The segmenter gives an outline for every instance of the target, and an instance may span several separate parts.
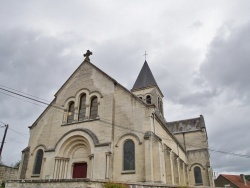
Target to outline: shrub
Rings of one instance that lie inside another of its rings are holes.
[[[110,182],[108,182],[104,184],[104,187],[107,188],[129,188],[129,185],[120,183]]]
[[[5,184],[6,183],[2,182],[0,188],[5,188]]]

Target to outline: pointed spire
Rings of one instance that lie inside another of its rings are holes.
[[[132,90],[144,88],[150,86],[158,86],[150,69],[146,60],[145,60],[144,64],[140,72],[132,89]]]

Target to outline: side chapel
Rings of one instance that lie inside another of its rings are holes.
[[[156,82],[146,60],[133,86],[130,91],[90,62],[89,56],[93,53],[86,51],[85,59],[81,64],[56,93],[53,101],[30,127],[30,135],[28,147],[23,150],[19,174],[19,179],[60,179],[85,178],[127,182],[154,182],[171,185],[213,186],[212,169],[210,165],[210,160],[205,122],[203,116],[171,122],[165,121],[163,107],[163,94]]]

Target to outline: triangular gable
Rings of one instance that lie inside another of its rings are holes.
[[[118,82],[103,71],[97,67],[88,60],[85,59],[71,75],[59,89],[55,94],[55,98],[46,108],[42,113],[29,128],[33,128],[36,124],[38,120],[42,118],[45,113],[49,108],[50,107],[57,107],[53,105],[55,104],[54,103],[61,90],[65,87],[78,71],[84,63],[88,63],[90,65],[95,69],[106,77],[114,83],[114,84],[119,86],[129,94],[135,99],[144,105],[148,107],[152,106],[153,108],[154,106],[155,105],[150,105],[143,102],[137,96],[132,93],[126,88],[120,84]]]

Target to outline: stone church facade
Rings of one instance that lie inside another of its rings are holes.
[[[60,179],[83,178],[128,182],[151,182],[173,185],[194,185],[213,186],[212,170],[210,164],[207,133],[203,116],[191,119],[172,122],[167,122],[164,117],[163,106],[163,94],[158,86],[146,61],[143,66],[131,91],[128,90],[89,61],[89,53],[85,53],[86,58],[70,77],[57,92],[53,101],[30,127],[30,137],[28,147],[23,150],[19,175],[19,179]]]

